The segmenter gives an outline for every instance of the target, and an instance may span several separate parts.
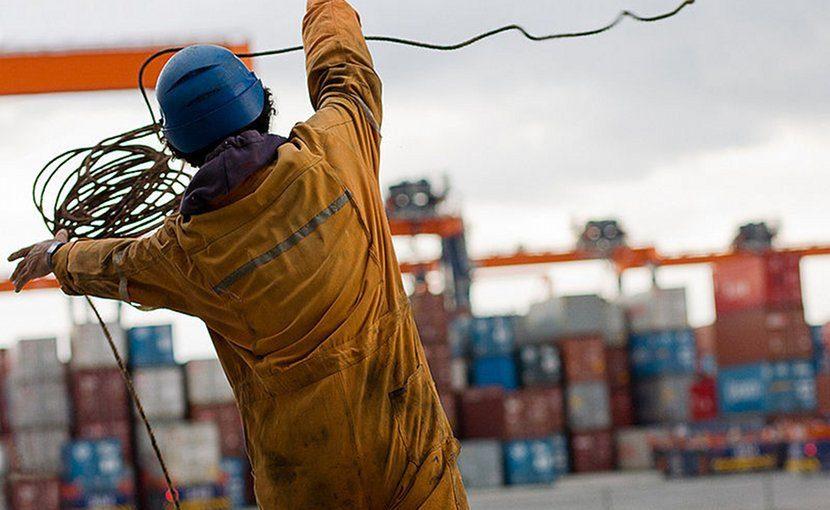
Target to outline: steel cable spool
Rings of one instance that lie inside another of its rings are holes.
[[[176,52],[182,48],[169,48],[154,53],[141,66],[138,73],[138,86],[153,123],[149,125],[109,137],[93,146],[69,150],[50,160],[37,174],[33,187],[32,196],[35,206],[51,233],[66,229],[70,239],[137,238],[155,231],[169,215],[175,212],[190,179],[183,162],[174,163],[171,151],[165,148],[160,126],[143,84],[144,73],[148,65],[159,57]],[[685,0],[673,10],[657,16],[645,17],[629,11],[621,11],[611,23],[593,30],[536,36],[519,25],[511,24],[478,35],[456,44],[441,45],[388,36],[367,36],[366,41],[382,42],[438,51],[455,51],[502,33],[515,31],[531,41],[542,41],[593,36],[610,30],[627,18],[640,22],[657,22],[674,16],[696,0]],[[128,371],[99,312],[88,296],[87,301],[99,322],[115,358],[164,475],[169,497],[177,510],[181,508],[179,498],[150,424],[146,417]],[[237,55],[240,59],[285,54],[303,50],[302,45]]]

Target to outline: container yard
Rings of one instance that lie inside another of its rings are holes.
[[[0,212],[0,510],[252,510],[256,509],[465,510],[815,510],[827,508],[830,495],[830,180],[827,8],[818,0],[717,3],[708,0],[557,2],[424,2],[408,5],[370,0],[313,0],[280,6],[261,0],[232,4],[218,1],[65,3],[13,0],[0,22],[0,180],[6,192]]]

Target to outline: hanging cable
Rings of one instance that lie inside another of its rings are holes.
[[[69,150],[53,158],[41,169],[34,182],[32,195],[35,206],[52,233],[66,228],[71,238],[139,237],[157,229],[166,217],[177,210],[180,196],[190,181],[183,164],[173,165],[170,150],[156,148],[149,143],[163,142],[161,129],[145,88],[143,79],[147,66],[160,57],[177,52],[183,48],[167,48],[154,53],[143,62],[138,71],[138,87],[151,118],[150,125],[109,137],[90,147]],[[366,41],[390,43],[437,51],[451,51],[458,50],[499,34],[515,31],[531,41],[542,41],[593,36],[612,29],[628,17],[639,22],[657,22],[676,15],[696,0],[685,0],[673,10],[656,16],[644,17],[627,10],[620,12],[610,24],[592,30],[536,36],[519,25],[512,24],[482,33],[459,43],[442,45],[389,36],[367,36]],[[149,436],[151,445],[163,472],[169,495],[176,510],[181,509],[179,498],[151,425],[145,414],[126,367],[99,312],[88,296],[87,301],[103,330],[140,418]],[[302,45],[278,49],[236,54],[241,58],[263,57],[302,51]]]

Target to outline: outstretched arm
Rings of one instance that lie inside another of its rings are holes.
[[[48,253],[48,248],[55,245],[53,240],[45,241],[19,251],[11,256],[10,260],[22,258],[12,277],[16,289],[20,290],[30,280],[41,277],[53,272],[61,285],[62,290],[69,295],[86,295],[120,300],[153,308],[166,308],[186,312],[187,302],[183,290],[186,280],[176,263],[182,255],[174,236],[174,223],[169,219],[163,227],[152,236],[139,239],[129,239],[77,240],[64,244],[53,253]],[[55,240],[66,242],[65,233],[59,233]]]
[[[309,91],[313,107],[318,110],[333,102],[344,99],[353,103],[365,113],[365,120],[378,132],[382,121],[381,82],[374,69],[373,62],[364,38],[358,13],[344,0],[308,0],[306,13],[303,23],[303,40],[305,49]]]

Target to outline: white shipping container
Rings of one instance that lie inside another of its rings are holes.
[[[186,410],[185,404],[184,379],[181,368],[177,366],[171,367],[157,367],[136,369],[133,374],[134,387],[148,418],[177,420],[184,418]]]
[[[72,356],[70,362],[71,367],[77,369],[100,368],[107,368],[118,367],[103,330],[98,323],[88,323],[74,326],[70,336],[71,350]],[[108,322],[107,327],[120,355],[126,360],[127,352],[126,332],[117,324]]]
[[[48,379],[63,376],[63,367],[58,357],[56,338],[43,338],[41,339],[28,339],[20,340],[12,350],[12,375],[22,379]]]
[[[8,392],[9,414],[11,429],[16,430],[27,428],[50,428],[67,427],[70,422],[69,398],[64,378],[53,380],[29,380],[14,376],[10,382]]]
[[[180,485],[208,483],[216,483],[221,476],[220,469],[221,456],[219,431],[215,423],[209,422],[177,422],[154,424],[154,432],[171,476]],[[139,464],[150,478],[160,479],[163,475],[157,461],[146,432],[139,430]]]
[[[215,359],[210,360],[196,360],[188,362],[185,367],[187,380],[188,401],[192,404],[201,405],[234,402],[234,393],[219,361]]]
[[[684,288],[675,288],[673,289],[653,289],[644,293],[628,297],[624,300],[629,320],[631,332],[638,333],[677,329],[682,329],[688,327],[686,296]]]
[[[14,465],[15,472],[43,475],[59,475],[62,471],[62,448],[70,439],[67,429],[45,429],[41,430],[35,430],[17,431],[13,433]]]
[[[618,305],[607,301],[599,295],[590,294],[559,297],[531,305],[527,315],[521,318],[517,327],[517,342],[521,344],[549,342],[555,338],[562,337],[601,334],[609,345],[624,345],[627,335],[623,309]]]

